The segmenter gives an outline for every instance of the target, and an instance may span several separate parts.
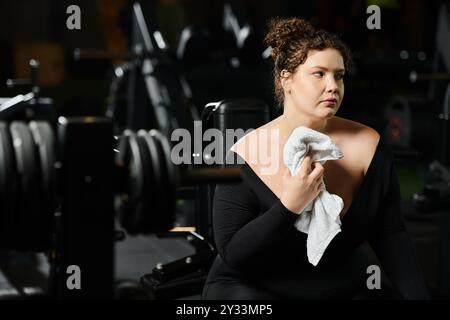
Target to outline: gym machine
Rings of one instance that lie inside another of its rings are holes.
[[[232,34],[234,39],[237,51],[237,55],[231,62],[233,66],[238,67],[242,64],[252,65],[253,64],[260,64],[263,60],[263,55],[264,49],[262,36],[257,33],[248,20],[241,2],[237,1],[229,1],[224,4],[223,17],[223,25],[224,29]]]
[[[176,62],[172,57],[162,35],[157,29],[152,16],[153,10],[151,2],[135,2],[132,8],[132,31],[130,49],[129,53],[121,54],[110,52],[103,52],[81,49],[75,51],[75,59],[103,59],[120,58],[128,60],[115,68],[109,95],[106,116],[113,119],[116,135],[127,129],[137,131],[143,129],[157,129],[170,139],[175,129],[185,129],[193,136],[194,121],[200,121],[197,109],[193,103],[190,88]],[[182,193],[193,196],[194,191],[184,187]],[[188,168],[193,166],[189,164],[183,165]]]
[[[438,83],[447,82],[441,110],[438,114],[437,119],[441,125],[439,135],[437,140],[440,147],[438,151],[438,160],[433,160],[429,165],[425,184],[421,191],[414,194],[413,199],[413,204],[416,210],[424,215],[438,214],[439,234],[440,243],[438,276],[439,286],[445,296],[449,297],[450,291],[450,260],[448,256],[450,245],[450,239],[448,235],[450,234],[450,201],[449,138],[450,92],[450,51],[449,38],[450,30],[449,26],[450,16],[450,9],[448,5],[442,4],[439,11],[439,16],[437,25],[436,48],[432,73],[422,74],[415,72],[411,72],[410,79],[412,82],[421,81],[430,81],[429,97],[436,99]],[[445,68],[444,72],[438,71],[440,64]],[[428,143],[432,144],[429,138]],[[430,126],[424,126],[428,129]]]
[[[431,73],[420,73],[416,71],[411,71],[409,77],[411,84],[423,81],[429,81],[428,96],[412,95],[400,95],[392,97],[388,103],[385,114],[387,125],[385,134],[389,144],[395,149],[405,150],[418,149],[422,155],[433,157],[437,155],[445,167],[449,164],[448,131],[450,92],[450,62],[449,27],[450,15],[448,5],[443,4],[440,8],[436,28],[436,44]],[[439,149],[434,150],[436,143],[429,142],[431,140],[439,141]],[[436,121],[441,125],[435,125]]]
[[[241,2],[237,1],[226,1],[223,3],[222,20],[219,29],[211,32],[207,28],[197,25],[188,25],[182,31],[176,49],[176,56],[178,60],[187,65],[194,65],[213,63],[217,64],[222,64],[236,68],[244,66],[253,66],[261,64],[264,58],[263,55],[264,50],[262,37],[252,25],[249,20],[247,12]]]
[[[81,298],[113,298],[113,226],[114,222],[112,178],[113,158],[112,126],[109,120],[91,118],[58,119],[56,135],[50,123],[43,121],[16,121],[0,123],[1,141],[1,155],[0,164],[2,181],[0,194],[1,200],[1,251],[45,252],[49,261],[50,269],[47,289],[43,288],[44,296],[64,299]],[[82,271],[81,282],[82,290],[72,290],[66,285],[67,275],[70,266],[76,266]],[[10,298],[27,298],[27,293],[19,289],[19,296]]]
[[[153,118],[137,117],[143,107],[133,99],[126,123],[126,128],[120,136],[113,136],[118,132],[112,120],[107,118],[59,118],[57,124],[40,121],[16,121],[13,117],[1,125],[1,157],[2,180],[0,194],[2,201],[2,251],[46,252],[50,265],[50,275],[44,297],[50,298],[73,299],[114,298],[114,242],[122,235],[114,230],[115,211],[122,227],[130,234],[166,233],[172,228],[174,219],[174,206],[178,187],[195,183],[231,182],[240,180],[240,170],[236,168],[214,168],[190,170],[172,165],[170,152],[171,144],[168,133],[175,128],[182,127],[177,121],[176,112],[168,112],[177,105],[171,100],[164,100],[168,93],[174,93],[173,86],[166,86],[171,89],[164,91],[164,83],[149,69],[156,70],[162,65],[154,64],[157,54],[147,52],[138,58],[142,68],[135,68],[135,76],[144,80],[147,97],[157,107]],[[148,45],[149,33],[145,32],[140,5],[134,5],[136,42],[144,42],[147,49],[152,47]],[[74,266],[81,270],[81,291],[67,286],[68,271]],[[198,247],[208,247],[208,260],[214,250],[199,233],[191,232],[199,241]],[[137,129],[141,124],[132,120],[156,119],[157,129],[148,129],[154,125],[147,122],[147,128]],[[195,116],[188,114],[191,124]],[[79,56],[90,55],[79,51]]]
[[[142,3],[136,2],[133,6],[132,24],[131,51],[125,54],[120,54],[76,49],[75,54],[75,59],[97,59],[114,58],[131,59],[114,70],[114,77],[111,88],[110,100],[106,116],[113,118],[118,133],[126,129],[136,130],[156,128],[169,137],[176,128],[184,128],[193,133],[193,121],[200,120],[198,112],[192,101],[192,95],[188,84],[169,53],[164,39],[159,31],[152,28],[151,21],[147,16],[152,12],[148,2]]]
[[[130,234],[142,234],[163,233],[172,229],[175,214],[174,207],[177,188],[185,184],[216,181],[231,182],[240,180],[240,168],[220,168],[216,169],[183,171],[172,163],[168,138],[155,129],[134,131],[126,130],[118,139],[117,146],[114,141],[112,120],[105,118],[69,118],[59,117],[55,132],[49,123],[41,121],[0,123],[0,163],[1,247],[1,251],[46,252],[50,263],[50,274],[45,298],[78,299],[114,298],[114,241],[117,235],[114,228],[115,212],[122,227]],[[81,271],[80,291],[68,286],[69,271],[74,266]]]
[[[190,235],[196,249],[196,253],[166,264],[158,264],[152,271],[141,278],[141,283],[150,290],[152,297],[159,299],[172,299],[200,294],[212,263],[217,253],[214,243],[212,214],[215,183],[211,182],[197,186],[197,194],[195,203],[196,213],[196,231]],[[227,129],[240,130],[240,136],[234,136],[235,141],[222,143],[223,148],[219,151],[223,158],[223,164],[215,167],[222,167],[222,170],[226,169],[225,164],[238,164],[237,158],[233,157],[228,152],[230,147],[249,130],[256,128],[270,121],[270,109],[264,102],[254,99],[231,99],[213,103],[207,104],[202,114],[202,122],[205,128],[213,128],[218,129],[222,137],[227,137]],[[203,153],[203,159],[214,158],[215,154]]]
[[[161,128],[162,132],[170,132],[177,128],[187,129],[190,133],[194,133],[193,124],[195,120],[200,120],[192,104],[190,90],[180,72],[168,73],[173,81],[167,81],[167,76],[163,73],[143,71],[150,62],[154,68],[165,66],[175,66],[175,62],[169,59],[170,55],[164,50],[166,46],[162,41],[162,36],[155,31],[151,31],[147,14],[149,10],[136,2],[133,7],[133,35],[132,47],[135,51],[131,54],[139,57],[139,52],[143,52],[139,59],[128,63],[122,67],[116,68],[117,82],[113,84],[115,89],[124,88],[128,81],[128,91],[125,99],[113,99],[113,101],[126,101],[126,112],[128,119],[126,127],[131,128],[145,127],[144,121],[152,116],[157,118],[156,124],[149,124]],[[151,290],[153,297],[158,298],[178,297],[198,293],[202,287],[208,271],[216,253],[213,243],[211,218],[213,189],[211,185],[203,185],[196,188],[194,193],[195,203],[195,230],[188,233],[187,238],[196,250],[195,254],[164,265],[160,264],[155,267],[152,273],[142,277],[141,282]],[[269,121],[269,108],[260,101],[248,100],[237,100],[216,103],[222,107],[217,108],[217,115],[211,123],[212,104],[207,106],[201,119],[205,129],[212,127],[217,128],[224,134],[226,128],[253,128]],[[110,117],[117,119],[119,106],[116,102],[109,110]],[[176,117],[180,119],[179,123],[169,127],[165,127],[167,117]],[[226,19],[231,19],[235,16],[229,7],[227,12]],[[147,95],[150,99],[150,104],[142,103]],[[197,151],[194,143],[194,153],[202,153],[202,149]],[[119,97],[118,90],[111,96]],[[167,95],[176,99],[163,99]],[[151,109],[155,110],[152,115],[147,112]],[[248,40],[243,48],[248,48]],[[133,118],[141,122],[134,122]],[[160,94],[166,92],[165,96]]]
[[[32,59],[29,62],[31,74],[31,79],[7,79],[7,87],[11,89],[18,86],[31,86],[31,91],[25,94],[20,94],[10,98],[0,98],[0,120],[21,119],[26,120],[35,119],[53,121],[55,120],[54,108],[52,99],[40,96],[40,89],[38,81],[39,65],[39,61]]]
[[[449,127],[448,123],[450,115],[450,74],[448,73],[450,69],[450,62],[448,58],[450,55],[450,47],[447,40],[450,31],[448,23],[450,15],[449,9],[446,5],[442,5],[440,9],[436,42],[437,40],[437,50],[433,69],[434,73],[428,74],[418,74],[414,72],[411,75],[411,81],[431,80],[433,85],[431,89],[434,93],[435,82],[440,81],[448,81],[442,105],[442,110],[437,117],[441,123],[440,140],[439,161],[435,160],[430,165],[430,175],[434,181],[430,184],[426,185],[422,193],[417,193],[414,198],[417,209],[423,212],[428,211],[433,211],[439,209],[447,209],[450,204],[449,196],[450,194],[450,178],[448,166],[449,164]],[[439,61],[443,61],[446,72],[442,73],[437,72]]]

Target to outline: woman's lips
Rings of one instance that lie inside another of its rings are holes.
[[[320,103],[322,103],[326,105],[327,106],[335,106],[337,105],[337,101],[335,100],[325,100]]]

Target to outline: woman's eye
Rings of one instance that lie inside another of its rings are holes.
[[[337,74],[336,77],[337,80],[342,80],[344,78],[344,74]]]
[[[318,72],[314,72],[314,76],[315,75],[319,77],[323,77],[324,73],[320,71],[316,71]]]

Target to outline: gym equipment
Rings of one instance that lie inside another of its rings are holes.
[[[183,170],[173,164],[171,158],[171,151],[168,139],[158,131],[154,129],[148,131],[140,130],[136,133],[127,129],[119,139],[116,161],[117,166],[121,172],[119,185],[126,187],[119,191],[119,215],[121,224],[128,233],[133,234],[141,233],[148,234],[168,231],[173,225],[175,214],[175,201],[177,197],[177,190],[182,186],[198,183],[207,183],[211,181],[233,182],[240,180],[240,170],[233,168],[200,168],[189,170]]]
[[[55,209],[54,192],[54,142],[52,130],[48,123],[32,121],[27,125],[23,122],[14,121],[8,126],[5,122],[0,122],[0,130],[1,138],[0,147],[2,155],[0,159],[0,167],[2,171],[1,196],[2,216],[2,240],[1,247],[5,249],[13,249],[21,251],[33,250],[44,251],[50,247],[52,227],[51,223],[53,211]]]
[[[442,3],[439,9],[436,32],[436,47],[433,62],[432,73],[427,75],[418,74],[416,79],[426,78],[427,76],[431,78],[428,98],[436,100],[436,107],[442,110],[439,114],[438,117],[442,125],[441,138],[442,136],[442,147],[439,155],[443,164],[447,166],[450,165],[449,142],[449,124],[448,126],[450,107],[450,82],[447,82],[450,78],[449,74],[450,70],[450,47],[449,43],[450,25],[450,7],[448,4]],[[440,95],[441,91],[438,90],[438,86],[441,86],[443,101]]]
[[[107,107],[106,113],[105,113],[108,118],[114,119],[114,132],[120,132],[124,130],[127,126],[127,117],[126,110],[128,95],[127,89],[129,78],[130,71],[132,67],[131,63],[127,62],[120,65],[114,68],[114,71],[109,89]]]
[[[58,144],[56,145],[52,128],[48,123],[33,121],[28,125],[23,122],[13,122],[9,125],[0,122],[1,139],[0,144],[1,155],[0,168],[2,172],[1,189],[2,227],[17,225],[17,232],[12,232],[14,249],[25,251],[29,250],[40,251],[49,247],[49,238],[52,213],[57,207],[56,180],[66,181],[65,174],[73,173],[70,167],[74,161],[80,166],[93,159],[76,159],[77,155],[71,148],[72,141],[67,138],[66,127],[69,123],[74,129],[69,134],[77,128],[77,122],[96,123],[99,127],[110,122],[100,118],[60,118],[58,126]],[[107,170],[115,173],[111,178],[114,186],[113,192],[118,195],[119,216],[122,226],[131,234],[146,234],[169,231],[173,226],[177,188],[198,183],[208,183],[212,181],[232,182],[240,180],[240,170],[236,168],[200,168],[184,171],[172,163],[169,140],[157,130],[153,129],[149,131],[140,130],[136,133],[128,129],[119,137],[114,167]],[[85,129],[78,134],[86,140],[91,140],[90,134],[95,135],[94,128],[91,132]],[[57,174],[55,166],[65,162],[66,169]],[[111,148],[96,151],[100,154],[107,151],[112,154],[113,148],[111,141]],[[91,183],[93,176],[87,175],[83,179],[87,183]],[[61,159],[57,160],[55,154],[58,150]],[[2,236],[8,233],[6,228]],[[112,139],[103,137],[106,141]],[[66,153],[70,154],[65,160]],[[63,192],[59,197],[64,198]],[[57,182],[61,189],[61,182]]]
[[[196,253],[166,264],[159,264],[148,274],[142,276],[141,282],[150,292],[155,299],[173,299],[201,293],[205,281],[211,265],[217,253],[214,244],[212,217],[212,209],[215,183],[220,181],[211,181],[197,186],[195,206],[196,218],[196,231],[188,233],[188,239],[196,249]],[[227,129],[242,129],[242,136],[245,130],[254,129],[270,121],[270,111],[268,106],[262,101],[255,99],[229,99],[207,104],[202,114],[202,121],[204,129],[217,128],[225,138]],[[222,159],[231,161],[231,157],[225,158],[229,149],[240,136],[229,143],[223,143]],[[215,167],[232,170],[233,166],[225,167],[223,163]],[[203,153],[203,159],[208,159],[214,156],[208,153]]]
[[[118,300],[145,300],[152,299],[148,292],[146,292],[145,288],[137,282],[128,280],[124,280],[122,281],[118,281],[115,285],[114,293],[114,298]]]
[[[173,227],[177,187],[194,183],[207,183],[213,181],[233,182],[240,180],[240,170],[236,168],[216,169],[212,168],[183,171],[172,163],[170,145],[166,136],[154,129],[135,132],[128,130],[118,138],[118,151],[115,158],[112,120],[105,118],[62,118],[58,120],[56,135],[48,122],[33,121],[28,124],[18,121],[7,124],[0,121],[0,192],[1,249],[5,251],[12,250],[32,252],[48,252],[51,268],[48,293],[50,297],[73,299],[84,298],[111,298],[113,293],[113,243],[119,234],[114,231],[114,196],[117,195],[120,209],[118,215],[121,225],[131,234],[165,233]],[[66,285],[68,267],[76,265],[83,273],[82,290],[71,290]]]
[[[194,64],[211,62],[212,58],[211,55],[212,45],[210,37],[211,37],[210,33],[206,29],[192,26],[186,26],[181,32],[179,40],[176,51],[176,55],[177,59],[187,65]]]
[[[431,117],[428,109],[430,106],[424,97],[416,95],[398,95],[390,98],[384,111],[384,116],[386,123],[384,135],[388,143],[397,157],[405,158],[417,156],[422,157],[429,157],[436,153],[435,145],[430,143],[430,140],[434,140],[439,136],[438,127],[434,125],[435,119]]]
[[[227,129],[241,130],[241,134],[250,129],[257,128],[270,121],[271,117],[270,112],[270,108],[260,99],[228,99],[206,105],[202,114],[202,120],[205,128],[217,128],[225,137]],[[198,232],[208,239],[209,242],[214,243],[212,228],[212,202],[215,185],[211,185],[201,186],[198,191],[196,212],[202,214],[201,216],[197,215],[196,220],[200,222],[197,227]],[[240,137],[235,137],[232,143],[224,144],[222,153],[224,161],[235,161],[233,163],[237,163],[237,159],[227,156],[229,149]],[[204,157],[208,158],[214,156],[205,154]]]
[[[136,134],[130,130],[126,130],[120,140],[119,145],[118,161],[119,165],[131,168],[131,175],[124,181],[128,188],[129,196],[122,197],[120,213],[122,226],[131,234],[135,234],[140,231],[144,233],[153,233],[159,231],[167,231],[173,226],[176,185],[175,169],[170,162],[170,148],[166,150],[167,142],[164,138],[160,137],[160,133],[155,130],[148,132],[141,130]],[[158,216],[162,216],[164,218],[154,219]],[[155,217],[148,215],[150,211]]]
[[[262,36],[253,27],[249,21],[243,5],[237,1],[228,1],[223,4],[222,23],[222,27],[218,30],[210,32],[204,27],[189,25],[184,28],[180,34],[176,52],[177,59],[187,66],[212,63],[216,65],[223,63],[234,68],[238,68],[242,66],[252,66],[259,65],[263,60],[263,53]]]
[[[16,211],[16,222],[18,227],[15,234],[15,241],[18,250],[27,251],[35,248],[40,251],[49,246],[49,242],[51,237],[49,222],[51,219],[50,212],[44,210],[46,205],[45,202],[40,201],[40,192],[44,187],[41,181],[46,172],[43,169],[48,167],[49,163],[46,163],[50,151],[46,142],[40,144],[41,150],[38,156],[36,153],[35,142],[30,130],[26,124],[21,122],[12,122],[10,126],[10,132],[14,150],[16,163],[16,169],[19,187]],[[42,168],[37,167],[40,163],[44,164]],[[48,195],[44,196],[47,200]]]
[[[160,32],[150,25],[152,20],[148,18],[152,11],[148,10],[148,5],[136,2],[133,6],[132,37],[131,52],[119,57],[126,59],[132,60],[115,70],[113,83],[111,89],[110,104],[106,115],[116,120],[118,133],[125,129],[137,130],[154,128],[160,130],[162,134],[169,137],[174,129],[184,128],[192,132],[193,128],[193,121],[199,120],[198,112],[192,101],[192,95],[188,84],[167,50],[167,46]],[[118,58],[117,53],[89,51],[79,49],[75,51],[76,58]]]
[[[9,121],[14,120],[32,120],[30,119],[53,121],[55,120],[55,116],[52,99],[43,97],[40,96],[40,88],[38,82],[38,76],[39,62],[33,58],[29,62],[31,73],[31,80],[17,79],[8,79],[6,83],[8,88],[12,88],[18,86],[31,85],[31,92],[25,94],[21,94],[11,98],[0,98],[0,120],[5,120]]]
[[[228,3],[224,3],[223,18],[223,25],[224,29],[232,34],[236,43],[237,53],[237,57],[230,62],[233,66],[238,67],[242,64],[251,65],[262,63],[264,49],[262,43],[262,38],[253,28],[246,18],[242,4],[236,1]]]
[[[13,241],[13,235],[10,231],[13,224],[13,217],[12,212],[14,212],[16,189],[17,188],[15,174],[16,176],[14,163],[15,161],[13,150],[12,141],[10,137],[9,129],[5,123],[0,122],[0,209],[0,246],[1,250],[4,250],[12,245]]]
[[[450,80],[450,62],[448,58],[450,53],[449,38],[450,27],[449,20],[450,14],[447,7],[444,3],[439,10],[439,14],[436,33],[436,50],[433,60],[432,71],[429,73],[419,73],[415,71],[410,72],[410,82],[415,83],[419,81],[430,81],[428,97],[422,97],[415,95],[394,96],[389,101],[386,109],[385,116],[387,123],[387,127],[385,133],[388,142],[393,148],[408,149],[412,148],[417,149],[422,155],[434,157],[437,153],[444,165],[449,165],[448,136],[448,121],[450,109],[450,84],[446,83],[446,88],[443,94],[444,98],[442,103],[440,93],[437,89],[437,84],[444,84]],[[429,141],[436,141],[441,138],[441,150],[434,150],[434,144]],[[439,126],[435,125],[436,120],[443,125]],[[439,70],[442,64],[444,70]]]
[[[416,210],[424,214],[438,213],[439,217],[440,258],[439,267],[439,273],[440,287],[447,296],[450,291],[450,261],[448,257],[449,247],[449,240],[448,233],[450,229],[449,206],[450,208],[450,171],[448,167],[450,163],[449,146],[449,125],[448,125],[450,109],[450,81],[446,86],[442,107],[439,102],[439,96],[437,99],[437,85],[449,80],[450,60],[449,61],[450,51],[449,40],[450,23],[450,13],[448,4],[442,4],[439,10],[436,37],[436,50],[434,60],[432,74],[423,74],[411,73],[411,81],[426,80],[430,80],[429,99],[433,99],[437,101],[436,106],[442,108],[438,118],[442,124],[440,135],[441,139],[440,143],[441,147],[439,154],[439,161],[433,160],[429,166],[428,178],[422,190],[413,195],[413,204]],[[438,67],[444,65],[444,72],[439,72]]]
[[[441,145],[439,150],[429,150],[433,155],[436,154],[440,157],[443,164],[450,165],[448,148],[449,146],[449,127],[448,123],[450,115],[450,82],[445,91],[442,107],[442,111],[438,113],[437,119],[430,117],[430,111],[425,109],[425,107],[431,108],[431,104],[422,97],[413,96],[411,97],[393,97],[388,104],[386,111],[386,118],[389,119],[387,136],[391,143],[400,145],[403,147],[410,144],[414,133],[416,143],[422,146],[430,145],[429,140],[441,140]],[[419,74],[415,73],[413,77],[414,81],[425,80],[439,81],[448,79],[440,74]],[[434,125],[435,120],[439,120],[440,126]]]
[[[146,105],[144,100],[140,100],[142,95],[140,86],[145,84],[145,89],[154,111],[158,125],[150,127],[159,129],[165,136],[169,136],[175,128],[184,128],[192,132],[194,120],[199,120],[199,116],[197,110],[192,102],[192,95],[188,85],[183,75],[179,72],[167,53],[159,47],[153,44],[163,37],[155,37],[155,33],[148,28],[148,22],[139,3],[133,4],[133,25],[132,48],[138,54],[141,50],[145,54],[155,55],[159,58],[153,59],[146,58],[140,61],[135,61],[135,68],[131,71],[130,94],[135,100],[131,101],[128,107],[128,114],[132,117],[131,121],[130,128],[135,128],[134,122],[139,123],[138,118],[142,117],[145,112],[141,112]],[[149,128],[148,126],[142,125],[137,128]],[[135,86],[133,89],[133,80]]]
[[[448,257],[449,247],[450,242],[448,235],[450,228],[450,217],[449,213],[450,203],[450,190],[449,149],[449,125],[448,125],[450,109],[450,84],[448,74],[450,67],[448,58],[449,50],[448,41],[449,21],[450,13],[445,5],[442,5],[440,9],[437,37],[437,48],[433,68],[433,73],[429,74],[412,74],[412,80],[431,80],[430,95],[437,100],[434,96],[437,91],[437,84],[444,81],[448,82],[445,92],[441,111],[438,118],[442,124],[440,135],[441,148],[439,154],[439,160],[432,161],[427,172],[427,179],[422,189],[413,195],[413,204],[415,209],[423,215],[437,215],[438,217],[440,248],[438,277],[439,281],[439,289],[446,293],[447,297],[450,290],[450,261]],[[438,73],[438,67],[441,57],[447,73]]]
[[[413,196],[413,202],[415,207],[419,212],[426,213],[432,213],[439,210],[444,210],[450,206],[450,171],[438,161],[433,161],[429,166],[429,171],[433,180],[426,184],[421,192],[415,193]]]
[[[89,117],[83,118],[67,118],[59,117],[57,131],[58,161],[60,165],[58,180],[61,210],[57,218],[56,241],[53,260],[54,270],[53,280],[55,284],[51,296],[66,299],[88,299],[113,298],[114,256],[114,204],[113,200],[114,190],[114,174],[113,127],[110,119]],[[72,289],[67,285],[68,277],[77,271],[70,272],[70,266],[77,266],[81,272],[81,290]]]
[[[114,217],[113,212],[113,185],[112,181],[113,163],[112,125],[110,121],[93,118],[60,118],[55,131],[48,122],[32,121],[28,124],[22,121],[13,121],[8,124],[1,121],[0,126],[2,157],[0,157],[0,167],[6,174],[2,178],[1,201],[2,213],[1,221],[2,237],[1,248],[5,251],[13,250],[21,252],[47,252],[50,265],[50,274],[47,297],[60,298],[108,298],[112,295]],[[82,271],[82,290],[71,290],[66,286],[68,266],[77,265]]]

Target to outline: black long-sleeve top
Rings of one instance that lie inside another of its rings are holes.
[[[317,266],[313,266],[308,262],[306,248],[307,235],[297,230],[294,225],[298,215],[288,210],[275,195],[242,158],[236,155],[242,161],[243,181],[237,184],[217,184],[214,197],[213,219],[215,242],[219,253],[208,275],[207,283],[237,279],[251,283],[275,294],[281,298],[304,299],[317,299],[343,296],[364,286],[368,277],[366,256],[362,243],[369,243],[379,259],[381,266],[401,296],[406,299],[428,299],[429,295],[416,257],[415,250],[405,228],[401,210],[401,200],[399,184],[391,152],[381,139],[361,185],[348,211],[342,219],[341,232],[332,240]]]

